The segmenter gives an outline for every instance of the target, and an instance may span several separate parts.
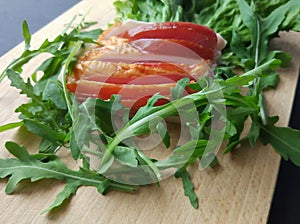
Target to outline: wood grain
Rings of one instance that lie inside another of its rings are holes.
[[[199,209],[193,209],[188,200],[184,195],[180,180],[171,177],[163,181],[160,187],[154,186],[141,187],[137,192],[132,194],[116,192],[111,192],[105,196],[99,195],[94,188],[86,187],[81,187],[75,196],[60,209],[48,214],[39,214],[43,209],[50,205],[63,187],[64,183],[48,180],[44,180],[34,184],[25,181],[21,183],[13,195],[6,195],[4,191],[6,180],[0,180],[0,223],[7,223],[150,223],[266,223],[279,167],[280,158],[271,147],[259,144],[254,148],[243,146],[233,153],[219,156],[220,166],[215,169],[198,170],[197,166],[191,167],[192,178],[195,185],[200,204]],[[272,46],[290,52],[293,57],[292,65],[288,68],[280,70],[281,76],[281,81],[276,91],[270,91],[266,94],[269,113],[280,116],[279,124],[286,126],[289,120],[297,79],[298,63],[300,59],[300,35],[292,33],[282,33],[281,38],[273,41]],[[115,16],[111,0],[84,0],[77,5],[36,33],[33,37],[34,47],[38,46],[46,37],[51,39],[57,35],[76,13],[85,13],[91,9],[87,20],[97,20],[103,29]],[[27,100],[20,96],[17,91],[9,86],[9,82],[6,78],[0,85],[0,125],[8,122],[17,120],[17,114],[14,114],[14,109],[21,103]],[[1,158],[9,156],[4,147],[4,142],[11,139],[27,146],[32,150],[37,146],[39,139],[22,129],[0,133],[0,154]],[[0,72],[14,58],[22,52],[23,43],[9,52],[0,59]],[[78,165],[68,159],[69,153],[61,150],[60,154],[71,168]],[[28,69],[32,69],[36,64],[32,63]]]

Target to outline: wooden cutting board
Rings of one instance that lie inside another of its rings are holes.
[[[196,167],[192,167],[191,172],[196,192],[199,198],[199,209],[192,208],[182,189],[181,181],[172,177],[162,181],[160,188],[155,185],[139,188],[137,192],[132,194],[116,192],[111,192],[104,196],[97,193],[95,189],[88,187],[81,187],[75,196],[61,207],[53,212],[41,215],[41,211],[50,205],[65,184],[57,181],[45,180],[33,184],[28,181],[22,182],[13,195],[6,195],[4,190],[7,180],[0,180],[0,223],[117,223],[214,223],[266,223],[276,181],[279,166],[280,158],[271,147],[259,144],[254,148],[243,146],[233,153],[219,156],[220,166],[215,169],[207,169],[201,172]],[[293,60],[289,68],[280,70],[281,76],[281,81],[276,91],[270,91],[266,94],[269,113],[280,116],[279,124],[285,127],[288,123],[298,76],[298,69],[300,58],[300,34],[292,33],[281,33],[281,38],[273,41],[272,47],[286,50],[292,54]],[[51,39],[60,33],[73,16],[80,13],[84,14],[91,9],[87,19],[91,21],[98,21],[100,27],[105,28],[107,24],[113,20],[115,13],[111,0],[84,0],[35,34],[32,41],[34,47],[38,47],[45,38]],[[17,120],[17,115],[13,113],[15,108],[27,99],[20,96],[16,90],[9,86],[9,82],[6,78],[0,85],[0,125]],[[4,147],[4,143],[9,140],[17,141],[33,150],[38,144],[38,138],[21,129],[0,133],[0,156],[4,158],[9,156]],[[9,52],[0,59],[0,73],[12,59],[20,55],[23,49],[23,43]],[[63,151],[59,153],[71,168],[77,165],[69,160],[69,153]],[[28,71],[33,69],[36,62],[27,67]]]

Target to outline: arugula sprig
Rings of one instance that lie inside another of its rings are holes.
[[[6,148],[16,158],[10,159],[0,159],[0,178],[9,177],[7,192],[11,194],[17,183],[24,179],[36,180],[48,178],[66,181],[65,187],[47,211],[59,206],[82,186],[95,186],[101,194],[111,190],[133,191],[135,187],[131,185],[142,185],[157,182],[162,178],[162,173],[170,168],[176,168],[175,177],[182,179],[184,193],[188,196],[193,207],[198,208],[198,201],[188,169],[191,164],[198,163],[204,168],[216,165],[217,161],[216,154],[220,144],[212,136],[226,143],[223,153],[228,153],[242,143],[247,142],[253,147],[259,139],[266,144],[270,144],[286,159],[291,159],[296,165],[300,165],[300,150],[288,142],[299,142],[300,132],[287,127],[276,127],[277,117],[269,117],[264,105],[264,89],[275,88],[279,79],[275,68],[288,65],[290,57],[287,53],[279,51],[270,51],[268,47],[269,42],[281,30],[296,29],[300,24],[292,18],[298,18],[299,6],[298,1],[254,1],[251,5],[246,0],[170,1],[143,1],[126,0],[114,2],[119,16],[116,20],[134,19],[148,21],[177,21],[181,20],[201,23],[208,25],[224,36],[228,44],[222,55],[221,65],[217,68],[215,76],[202,78],[198,82],[188,86],[198,92],[183,97],[183,91],[188,85],[188,80],[180,80],[171,91],[173,101],[162,106],[155,106],[156,101],[163,97],[158,94],[154,95],[132,118],[120,103],[120,96],[114,96],[108,101],[90,98],[79,104],[73,95],[66,90],[66,73],[71,74],[78,55],[86,43],[97,44],[95,41],[102,30],[81,31],[94,24],[83,21],[68,33],[75,21],[75,17],[62,33],[52,41],[47,40],[36,50],[31,50],[31,36],[27,23],[23,22],[23,32],[25,47],[23,54],[9,65],[0,77],[1,81],[6,75],[13,85],[29,98],[29,102],[18,107],[15,111],[20,113],[21,121],[1,126],[0,132],[24,125],[29,131],[41,136],[42,140],[37,153],[31,155],[23,146],[10,142],[6,143]],[[134,142],[134,137],[147,134],[157,133],[166,148],[170,147],[171,141],[169,131],[162,121],[170,116],[180,115],[184,117],[190,141],[177,145],[168,158],[159,161],[147,156]],[[26,81],[22,77],[23,66],[35,57],[45,52],[50,53],[50,57],[41,63],[37,70]],[[83,166],[78,170],[70,170],[55,153],[63,146],[70,149],[71,156],[76,161],[81,160]],[[99,158],[99,168],[92,167],[88,155],[93,155]],[[223,125],[220,129],[215,129],[211,126],[216,115]],[[121,114],[122,126],[115,127],[113,118]],[[244,129],[246,120],[250,120],[251,126],[246,134]],[[245,74],[239,75],[234,73],[234,68],[241,68]],[[197,122],[191,117],[192,108],[196,110]],[[258,10],[258,5],[264,5],[265,11]],[[43,71],[43,76],[38,78],[38,71]],[[126,179],[130,179],[130,186]],[[267,13],[273,11],[277,13]]]
[[[5,145],[7,149],[16,158],[6,159],[0,159],[0,178],[10,177],[5,190],[6,194],[11,194],[14,190],[19,182],[25,179],[29,179],[33,182],[43,179],[54,179],[67,182],[61,193],[57,195],[56,199],[50,207],[43,212],[49,211],[61,205],[65,199],[76,193],[77,189],[81,186],[92,186],[96,188],[100,194],[104,194],[111,190],[119,190],[129,192],[135,191],[134,187],[112,181],[89,170],[82,168],[78,170],[70,170],[56,155],[42,153],[31,155],[28,152],[25,148],[13,142],[7,142]]]
[[[23,22],[23,33],[25,45],[24,51],[20,57],[12,61],[0,76],[0,81],[6,76],[10,79],[11,85],[21,90],[20,94],[24,94],[31,100],[27,103],[23,104],[15,110],[20,113],[20,118],[24,121],[13,123],[16,125],[3,125],[0,130],[4,131],[13,128],[24,125],[30,131],[42,137],[42,141],[40,147],[40,151],[45,152],[52,152],[58,149],[69,141],[68,133],[72,123],[71,100],[65,86],[66,73],[72,74],[72,66],[76,63],[78,51],[87,44],[97,44],[95,41],[102,31],[101,29],[96,29],[88,31],[84,31],[96,23],[83,22],[85,17],[81,18],[79,24],[72,28],[77,17],[75,16],[67,26],[63,32],[52,41],[46,39],[38,49],[31,49],[31,35],[26,21]],[[43,53],[47,53],[51,55],[42,62],[25,82],[21,76],[23,70],[23,66],[28,63],[33,59]],[[37,79],[38,72],[42,72],[42,77]],[[62,80],[59,79],[62,73]]]

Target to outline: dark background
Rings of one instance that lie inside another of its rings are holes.
[[[0,57],[9,50],[18,44],[23,40],[22,33],[22,21],[27,19],[31,33],[35,32],[41,28],[71,7],[81,0],[0,0]]]
[[[55,18],[80,1],[81,0],[4,0],[0,0],[0,57],[23,40],[22,35],[22,20],[27,19],[31,33],[33,33],[37,31]],[[279,174],[268,223],[273,224],[280,224],[284,223],[291,224],[300,224],[300,168],[296,167],[289,162],[282,161],[281,164]],[[294,104],[289,125],[294,128],[300,129],[300,121],[299,117],[300,111],[300,105]],[[300,86],[298,81],[298,86],[295,98],[295,102],[299,102],[300,96]]]

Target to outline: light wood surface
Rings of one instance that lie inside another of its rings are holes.
[[[279,166],[280,158],[271,147],[258,144],[254,149],[244,145],[232,154],[220,155],[220,166],[215,169],[207,169],[203,171],[199,171],[196,166],[191,168],[192,179],[195,184],[196,192],[199,198],[199,209],[193,209],[183,192],[181,181],[172,177],[163,181],[160,187],[154,186],[140,187],[137,192],[132,194],[116,192],[111,192],[104,196],[97,193],[95,189],[88,187],[81,187],[75,196],[61,208],[49,214],[40,214],[42,210],[49,206],[65,184],[57,181],[45,180],[33,184],[26,181],[22,182],[13,195],[5,195],[4,188],[7,180],[0,180],[0,223],[130,223],[213,223],[266,223],[275,185]],[[300,35],[295,33],[282,33],[281,38],[273,41],[272,46],[290,52],[294,58],[289,68],[280,70],[281,76],[281,81],[276,91],[268,91],[267,96],[267,101],[269,112],[280,116],[279,124],[285,127],[288,123],[298,76],[297,72],[299,64],[295,63],[300,61]],[[105,28],[107,23],[111,21],[115,15],[111,0],[84,0],[35,34],[32,41],[36,47],[46,38],[52,39],[63,30],[64,25],[68,23],[74,15],[80,13],[84,14],[91,9],[87,20],[97,20],[100,26]],[[17,119],[14,109],[22,102],[26,101],[15,89],[9,86],[9,82],[6,78],[0,85],[0,125]],[[23,144],[33,150],[38,144],[38,138],[21,129],[0,133],[0,154],[1,158],[9,156],[4,147],[4,143],[9,140],[13,140]],[[21,53],[23,49],[23,43],[9,52],[0,59],[0,73],[10,61]],[[61,155],[71,168],[78,165],[68,160],[69,153],[61,151]],[[33,63],[27,70],[34,68]]]

